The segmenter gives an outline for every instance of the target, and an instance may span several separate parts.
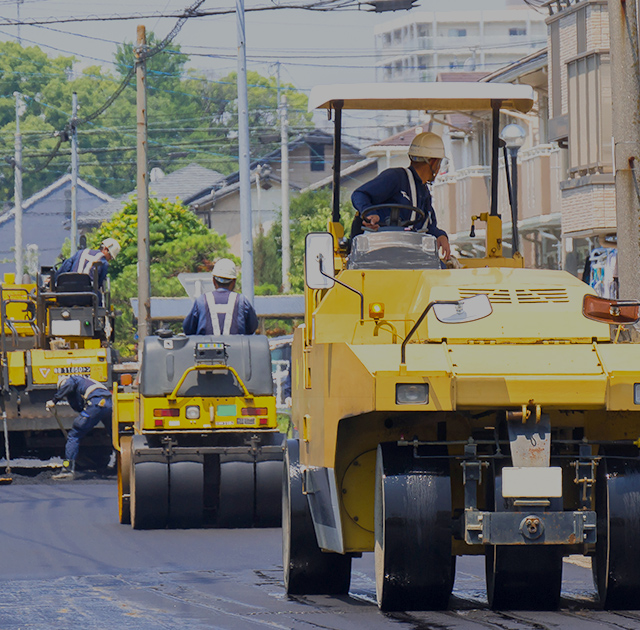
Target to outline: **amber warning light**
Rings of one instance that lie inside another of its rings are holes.
[[[369,305],[369,315],[372,319],[376,320],[381,319],[384,315],[384,304],[382,303],[374,302]]]

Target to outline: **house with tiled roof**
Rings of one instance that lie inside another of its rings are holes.
[[[24,260],[29,273],[33,275],[43,266],[53,265],[57,260],[64,242],[70,235],[71,199],[71,176],[66,174],[47,187],[22,202],[23,215],[22,224]],[[15,207],[0,215],[0,278],[5,273],[15,273]],[[78,178],[77,183],[77,215],[80,220],[89,214],[96,208],[113,200],[109,195]]]
[[[239,256],[242,251],[241,238],[239,188],[239,171],[225,178],[211,190],[184,200],[207,225],[218,232],[227,236],[233,253]],[[301,191],[330,176],[333,169],[333,137],[323,131],[316,129],[290,140],[288,147],[289,155],[289,187],[292,192]],[[252,223],[255,234],[261,226],[265,233],[278,218],[281,210],[281,151],[279,148],[251,162],[251,195]],[[361,161],[362,157],[357,148],[347,143],[342,143],[341,166],[347,168]]]
[[[224,175],[214,170],[208,169],[194,163],[165,175],[160,172],[160,176],[152,177],[149,186],[149,196],[159,199],[179,200],[183,202],[200,194],[207,194],[217,185],[225,179]],[[101,205],[78,220],[78,226],[84,232],[92,229],[109,220],[116,212],[120,211],[129,198],[136,195],[136,189],[128,193]]]

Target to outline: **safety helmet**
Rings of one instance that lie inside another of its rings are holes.
[[[224,284],[226,284],[237,278],[237,271],[234,262],[227,258],[222,258],[216,262],[212,270],[212,274],[215,279]]]
[[[415,136],[410,146],[408,153],[410,158],[430,158],[445,159],[445,153],[444,144],[440,136],[431,132],[425,132]]]
[[[59,375],[57,381],[57,385],[59,389],[68,379],[70,377],[67,375]]]
[[[107,249],[110,254],[112,259],[115,259],[121,250],[121,246],[115,239],[111,238],[107,238],[102,241],[101,246]]]

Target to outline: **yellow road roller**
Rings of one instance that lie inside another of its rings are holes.
[[[279,526],[281,516],[282,434],[278,432],[268,339],[260,335],[196,336],[174,335],[167,329],[144,339],[142,359],[136,383],[113,386],[113,425],[114,447],[118,453],[117,462],[120,522],[137,529],[212,526],[226,527]]]
[[[422,83],[417,84],[325,86],[313,89],[309,108],[327,109],[335,124],[334,201],[327,232],[307,235],[305,266],[305,322],[295,331],[292,355],[293,420],[300,438],[286,442],[283,491],[283,562],[285,587],[288,594],[347,594],[353,557],[369,551],[375,553],[376,597],[381,610],[446,610],[452,592],[457,555],[485,555],[487,599],[493,609],[555,609],[560,603],[563,557],[578,553],[590,558],[601,604],[608,609],[640,607],[640,350],[621,329],[638,320],[638,303],[599,299],[588,286],[565,271],[526,269],[520,253],[503,254],[502,223],[497,207],[500,112],[526,113],[533,105],[530,87],[500,84]],[[469,214],[486,229],[485,258],[460,260],[459,268],[443,268],[433,235],[406,230],[397,211],[381,229],[345,239],[339,211],[339,154],[342,112],[346,110],[421,110],[438,114],[467,111],[493,125],[490,208],[469,207]]]
[[[110,388],[112,381],[113,354],[112,350],[114,313],[110,305],[109,294],[98,288],[97,279],[87,274],[63,273],[55,278],[52,270],[45,267],[33,282],[21,283],[16,281],[14,274],[5,274],[0,286],[0,409],[3,415],[6,457],[31,455],[42,458],[63,453],[65,440],[63,432],[70,428],[77,414],[67,405],[58,405],[55,417],[45,411],[45,402],[53,397],[60,376],[77,374],[95,379]],[[110,436],[102,427],[97,427],[83,441],[80,453],[80,463],[99,468],[107,466],[112,452]]]

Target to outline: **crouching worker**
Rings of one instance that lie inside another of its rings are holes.
[[[73,410],[79,413],[68,433],[65,448],[65,458],[63,462],[63,471],[53,476],[54,479],[73,479],[75,474],[75,463],[79,450],[80,440],[85,436],[101,421],[110,436],[111,432],[112,412],[112,395],[108,388],[102,383],[93,379],[77,375],[59,378],[57,391],[53,398],[45,404],[47,411],[53,411],[56,404],[65,397]]]

